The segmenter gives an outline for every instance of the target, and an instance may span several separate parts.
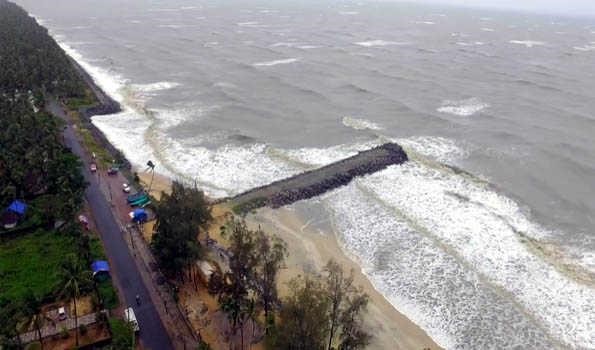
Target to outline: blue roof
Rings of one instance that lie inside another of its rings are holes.
[[[95,260],[91,265],[91,267],[94,275],[95,274],[101,272],[109,272],[109,265],[107,261],[99,260]]]
[[[20,215],[24,215],[27,208],[27,205],[23,202],[18,200],[14,200],[7,209]]]
[[[146,211],[145,210],[141,208],[138,208],[133,211],[135,217],[139,216],[146,215]]]

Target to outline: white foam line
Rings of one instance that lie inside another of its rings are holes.
[[[533,47],[534,46],[542,46],[546,45],[546,43],[541,41],[527,40],[510,40],[509,43],[514,44],[523,45],[529,48]]]
[[[284,64],[288,64],[292,63],[297,62],[301,59],[297,58],[288,58],[290,59],[285,59],[277,60],[262,62],[254,63],[253,66],[260,67],[265,67],[279,65]]]

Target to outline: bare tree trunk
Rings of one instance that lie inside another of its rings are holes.
[[[37,331],[38,335],[38,339],[40,343],[41,350],[43,350],[44,346],[43,345],[42,335],[41,332],[41,328],[39,324],[39,318],[38,320],[39,315],[37,315],[35,320],[35,324]]]
[[[79,346],[79,342],[78,325],[77,307],[76,302],[76,297],[73,298],[74,302],[74,307],[75,325],[75,343],[77,347]]]

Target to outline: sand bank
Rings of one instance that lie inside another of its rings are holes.
[[[246,218],[250,225],[260,225],[265,231],[277,234],[288,244],[289,256],[286,263],[287,268],[282,271],[280,278],[280,295],[286,294],[287,290],[285,282],[298,274],[311,273],[319,273],[330,257],[341,264],[346,271],[353,269],[356,284],[362,286],[364,290],[370,297],[366,322],[368,328],[374,338],[368,349],[438,349],[439,347],[423,330],[402,314],[397,311],[372,285],[356,263],[347,257],[341,248],[333,232],[323,233],[308,227],[306,218],[301,217],[296,211],[284,208],[276,209],[264,208]]]

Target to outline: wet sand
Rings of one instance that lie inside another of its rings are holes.
[[[332,258],[342,265],[346,272],[353,268],[355,281],[370,297],[367,314],[365,320],[368,329],[374,338],[368,349],[436,349],[440,348],[423,330],[402,314],[397,311],[380,293],[376,291],[365,275],[361,272],[361,268],[343,252],[333,232],[322,233],[309,227],[306,220],[294,210],[284,208],[276,209],[264,208],[246,218],[250,225],[260,225],[266,232],[278,234],[287,244],[289,253],[286,263],[286,268],[281,272],[279,289],[281,295],[287,294],[286,282],[297,275],[307,273],[319,273],[328,260]]]

